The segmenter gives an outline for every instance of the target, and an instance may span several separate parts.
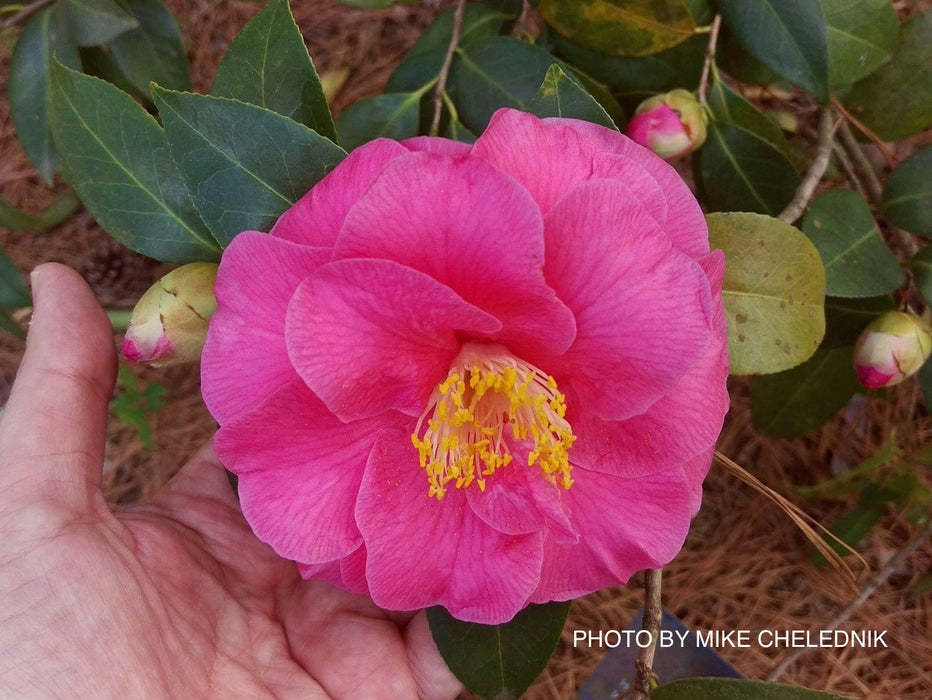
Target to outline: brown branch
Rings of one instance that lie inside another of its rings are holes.
[[[712,25],[709,40],[706,48],[704,61],[699,85],[697,89],[697,97],[701,104],[706,102],[711,66],[714,60],[716,52],[718,38],[722,20],[720,14],[715,15]]]
[[[869,599],[904,562],[912,553],[932,537],[932,517],[923,529],[909,544],[888,560],[886,564],[870,581],[855,599],[826,624],[822,629],[832,631],[836,629],[857,611],[863,603]],[[791,653],[768,675],[767,680],[774,681],[780,678],[792,664],[809,651],[807,647],[799,647]]]
[[[778,218],[787,223],[792,224],[803,214],[816,188],[827,170],[831,157],[832,149],[834,142],[834,128],[831,110],[827,108],[822,108],[820,116],[815,158],[791,201],[779,215]]]
[[[843,122],[840,126],[838,132],[841,144],[854,163],[855,167],[859,170],[871,198],[876,205],[880,205],[882,198],[882,186],[873,166],[865,155],[863,150],[856,140],[847,123]]]
[[[438,74],[437,83],[434,94],[434,112],[429,134],[433,136],[438,135],[443,105],[443,97],[445,93],[446,85],[455,52],[459,42],[465,11],[466,0],[458,0],[453,19],[451,38],[444,61]]]
[[[635,700],[648,700],[650,692],[651,680],[653,675],[652,666],[658,642],[662,618],[661,584],[662,578],[662,569],[645,571],[645,604],[642,622],[642,629],[648,631],[650,635],[650,641],[647,646],[639,648],[636,664],[636,673],[629,697]]]
[[[876,134],[853,115],[844,106],[838,99],[833,97],[832,104],[837,111],[860,131],[878,148],[885,159],[889,167],[894,167],[896,163],[896,159],[885,143]]]
[[[0,23],[0,31],[4,30],[15,25],[31,16],[47,6],[52,4],[53,0],[35,0],[37,1],[25,7],[20,11]]]

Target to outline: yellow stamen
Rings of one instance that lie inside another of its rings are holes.
[[[445,378],[433,392],[411,438],[418,451],[420,465],[428,472],[429,496],[441,499],[451,481],[459,488],[466,488],[473,484],[485,492],[487,478],[513,461],[508,444],[504,439],[506,426],[510,427],[512,439],[529,442],[528,466],[538,466],[550,482],[567,489],[573,484],[568,453],[576,439],[565,417],[566,409],[565,396],[558,390],[556,380],[532,365],[514,357],[501,345],[466,344]]]

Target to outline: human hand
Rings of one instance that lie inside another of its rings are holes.
[[[32,281],[35,306],[26,352],[0,426],[0,688],[8,697],[251,697],[452,698],[462,689],[443,662],[433,642],[423,612],[413,616],[385,613],[364,597],[346,594],[319,581],[302,581],[292,563],[280,559],[249,531],[217,458],[207,448],[186,465],[150,503],[112,514],[99,490],[109,401],[115,379],[114,345],[109,324],[84,282],[70,269],[52,264],[39,267]]]

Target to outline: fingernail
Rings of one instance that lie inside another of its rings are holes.
[[[39,279],[39,273],[40,267],[35,267],[30,274],[30,279],[31,291],[33,299],[33,304],[35,307],[36,300],[38,295]]]

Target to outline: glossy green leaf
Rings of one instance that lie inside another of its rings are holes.
[[[52,57],[57,56],[58,60],[69,67],[80,69],[81,63],[77,47],[69,36],[59,8],[45,8],[33,16],[23,28],[12,57],[8,82],[8,91],[12,120],[21,144],[30,161],[46,183],[50,184],[60,161],[53,143],[48,119],[49,101],[50,69]]]
[[[476,41],[464,48],[451,69],[449,87],[457,107],[461,121],[475,133],[482,133],[495,110],[505,107],[524,110],[536,94],[553,61],[553,56],[540,47],[525,43],[509,37],[487,37]]]
[[[896,48],[899,27],[897,15],[889,0],[820,0],[827,28],[829,67],[829,83],[833,86],[849,85],[869,75],[891,58]]]
[[[773,437],[788,438],[798,437],[817,429],[834,416],[848,401],[852,395],[862,390],[852,365],[853,359],[853,348],[847,347],[821,349],[806,362],[787,371],[756,378],[752,387],[751,404],[753,423],[758,430]]]
[[[790,202],[802,180],[785,154],[767,140],[747,130],[731,124],[713,122],[708,127],[706,143],[698,153],[697,159],[699,180],[706,204],[714,211],[748,211],[776,215]]]
[[[789,157],[790,153],[789,145],[779,126],[721,80],[715,80],[708,94],[708,104],[714,120],[719,122],[733,125],[750,132],[763,139]]]
[[[57,196],[49,206],[37,215],[33,216],[19,209],[0,196],[0,227],[13,231],[28,231],[43,232],[59,224],[69,216],[78,206],[79,202],[71,190],[66,190]]]
[[[892,141],[904,138],[932,125],[932,72],[928,69],[932,61],[932,11],[927,11],[914,17],[901,26],[897,48],[892,60],[863,80],[856,83],[844,101],[860,120],[883,140]]]
[[[693,90],[699,80],[705,48],[708,40],[708,36],[698,35],[669,50],[648,57],[638,58],[626,58],[611,56],[589,49],[556,35],[554,41],[558,54],[567,61],[608,86],[620,97],[629,97],[636,101],[659,91],[666,91],[679,87]]]
[[[204,227],[170,155],[164,133],[155,120],[126,93],[104,81],[72,71],[54,62],[52,70],[51,122],[55,141],[62,157],[64,176],[72,185],[89,211],[112,236],[134,250],[163,261],[186,262],[217,259],[220,248]]]
[[[361,100],[353,104],[341,114],[336,123],[339,142],[348,151],[376,138],[384,137],[398,140],[416,136],[418,132],[420,100],[423,95],[422,91],[411,93],[388,93]]]
[[[18,338],[26,337],[21,328],[13,319],[10,313],[14,310],[31,305],[31,295],[24,282],[21,273],[1,248],[0,251],[0,328]]]
[[[811,0],[719,0],[720,9],[725,22],[748,51],[763,63],[793,83],[807,90],[822,102],[829,102],[828,76],[828,52],[826,24],[820,4]]]
[[[346,153],[329,140],[308,128],[277,113],[254,105],[219,97],[177,92],[156,88],[154,95],[172,154],[201,216],[218,241],[225,246],[239,233],[246,230],[268,231],[279,216],[340,162]]]
[[[162,0],[118,0],[119,4],[139,22],[138,28],[121,34],[108,43],[108,47],[122,72],[133,86],[144,95],[148,95],[150,82],[154,82],[164,87],[180,90],[189,90],[191,85],[187,59],[178,27],[171,13]]]
[[[112,84],[133,96],[147,103],[152,103],[148,85],[143,93],[130,82],[109,50],[102,47],[80,47],[80,53],[82,70],[85,74],[100,78]]]
[[[236,37],[221,61],[211,91],[213,95],[231,98],[263,107],[300,122],[332,140],[337,139],[334,123],[317,73],[292,14],[287,0],[272,0]]]
[[[402,60],[390,77],[384,92],[388,93],[415,92],[437,77],[446,55],[452,34],[453,17],[455,8],[451,7],[439,14],[418,39]],[[465,7],[459,42],[459,47],[465,47],[479,39],[498,35],[506,18],[503,13],[483,5],[470,3]]]
[[[616,126],[603,107],[573,78],[566,74],[559,65],[553,64],[547,73],[537,93],[528,104],[527,111],[540,117],[565,117],[586,120],[616,130]]]
[[[603,84],[597,81],[582,70],[558,60],[557,65],[571,78],[577,82],[596,102],[606,113],[611,121],[614,129],[619,130],[624,128],[628,121],[624,110],[619,102]]]
[[[442,656],[452,672],[471,690],[487,700],[517,700],[546,666],[559,640],[570,606],[568,602],[542,605],[531,605],[520,612],[510,622],[499,625],[484,625],[462,622],[452,617],[441,606],[426,610],[433,637]]]
[[[907,231],[928,237],[932,235],[932,157],[932,146],[926,146],[899,164],[890,175],[885,183],[883,191],[883,206],[884,214],[888,222]]]
[[[799,230],[779,220],[753,213],[716,213],[707,216],[711,247],[723,249],[726,260],[723,295],[727,321],[732,375],[774,373],[796,366],[810,357],[821,342],[825,328],[823,301],[825,290],[824,270],[815,247]]]
[[[823,193],[812,202],[802,224],[802,229],[818,249],[825,268],[827,294],[836,297],[872,297],[891,292],[903,284],[904,276],[901,267],[882,239],[867,202],[855,191],[847,189],[834,189]]]
[[[927,304],[932,304],[932,246],[924,248],[915,255],[908,264],[913,274],[913,279],[917,289],[925,300]]]
[[[662,684],[649,693],[651,700],[847,700],[841,696],[805,688],[764,681],[720,678],[691,678]]]
[[[695,28],[693,17],[683,0],[541,0],[539,11],[544,20],[558,33],[583,46],[611,55],[636,57],[649,56],[671,48],[694,36]]]
[[[893,310],[897,307],[891,295],[863,298],[848,298],[826,297],[825,303],[826,325],[826,333],[821,347],[836,347],[854,344],[862,331],[872,320],[884,312]]]
[[[69,22],[71,33],[80,46],[95,46],[107,43],[123,33],[139,27],[139,21],[126,11],[114,0],[62,0]]]
[[[463,125],[457,118],[454,117],[449,119],[444,131],[444,136],[454,140],[470,144],[474,143],[477,139],[477,136]]]

